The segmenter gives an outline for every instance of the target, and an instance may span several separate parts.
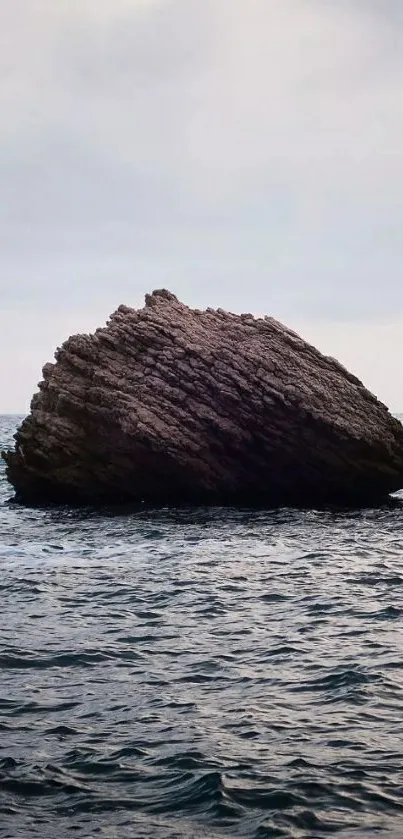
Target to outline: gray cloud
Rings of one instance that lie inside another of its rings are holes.
[[[167,285],[192,304],[272,313],[294,325],[299,323],[323,344],[323,322],[338,349],[337,336],[356,322],[364,355],[375,323],[390,325],[379,348],[387,374],[367,382],[389,401],[403,398],[395,394],[397,372],[389,358],[396,350],[385,338],[403,317],[402,236],[403,154],[400,141],[403,125],[403,21],[401,4],[390,0],[281,0],[112,0],[15,0],[0,7],[0,219],[2,320],[7,319],[9,355],[15,346],[37,371],[67,331],[91,327],[122,301],[136,305],[151,287]],[[4,408],[24,407],[34,383],[22,363],[17,381],[0,378]],[[27,332],[28,317],[42,327]],[[351,353],[351,362],[357,370],[357,354]]]

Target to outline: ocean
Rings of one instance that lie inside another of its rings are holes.
[[[310,511],[206,508],[118,509],[28,509],[7,503],[12,493],[0,469],[0,839],[88,839],[204,839],[289,837],[295,839],[403,836],[403,494],[378,509]],[[10,446],[18,417],[1,417],[0,446]]]

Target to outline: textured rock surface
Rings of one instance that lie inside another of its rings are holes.
[[[272,318],[256,319],[247,314],[238,316],[220,310],[192,311],[164,289],[146,296],[146,306],[138,311],[121,306],[106,325],[93,335],[71,336],[56,353],[56,364],[47,364],[29,415],[17,432],[15,452],[4,453],[8,477],[21,501],[195,501],[220,502],[253,501],[303,503],[379,498],[403,486],[403,426],[389,414],[388,410],[336,361],[326,357]]]

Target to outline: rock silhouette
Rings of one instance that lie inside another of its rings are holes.
[[[113,502],[214,503],[320,504],[330,502],[358,502],[381,498],[403,486],[403,426],[391,416],[386,407],[336,361],[323,355],[273,318],[258,319],[249,314],[237,315],[220,310],[193,311],[164,289],[146,296],[145,308],[137,311],[121,305],[105,326],[91,335],[72,335],[55,354],[56,363],[45,365],[38,393],[33,398],[30,413],[17,432],[15,450],[4,453],[8,477],[20,502],[91,503]]]

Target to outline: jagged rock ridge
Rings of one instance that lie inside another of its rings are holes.
[[[9,478],[20,501],[86,502],[125,501],[230,503],[240,501],[300,504],[380,498],[403,486],[403,427],[361,383],[333,359],[324,356],[273,318],[255,319],[251,314],[236,315],[220,310],[193,311],[164,289],[146,296],[145,308],[137,311],[121,305],[105,326],[91,335],[72,335],[55,354],[56,363],[45,365],[38,393],[32,398],[31,411],[16,434],[15,451],[3,453]]]

